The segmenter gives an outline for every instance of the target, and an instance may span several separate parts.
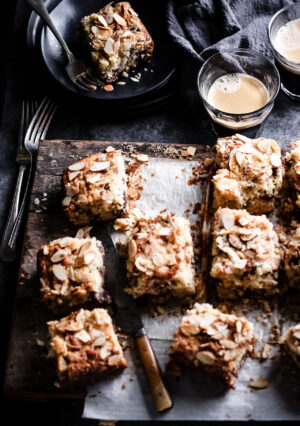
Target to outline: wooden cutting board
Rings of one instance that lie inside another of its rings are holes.
[[[17,398],[38,400],[54,397],[74,397],[82,398],[85,394],[77,392],[66,393],[55,386],[56,378],[56,373],[51,359],[47,357],[47,329],[46,322],[58,318],[41,307],[39,299],[39,291],[36,273],[36,256],[38,248],[43,244],[60,237],[67,236],[75,236],[76,228],[69,223],[63,213],[61,206],[61,178],[63,171],[66,167],[82,158],[100,152],[104,152],[109,145],[129,153],[134,151],[146,154],[150,157],[160,157],[165,158],[198,160],[201,165],[206,157],[214,157],[214,152],[212,148],[201,145],[190,145],[196,147],[195,155],[187,155],[187,145],[171,144],[162,144],[139,142],[83,141],[65,140],[45,140],[40,143],[32,192],[28,212],[20,265],[19,277],[17,286],[5,377],[4,390],[5,395]]]

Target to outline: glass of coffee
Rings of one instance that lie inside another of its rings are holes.
[[[281,87],[284,92],[293,99],[300,100],[300,4],[299,2],[292,5],[289,5],[278,11],[272,18],[269,24],[268,31],[269,37],[281,78]]]
[[[204,63],[199,72],[198,77],[198,91],[205,107],[208,113],[214,122],[231,129],[246,129],[258,125],[266,118],[273,108],[274,102],[280,88],[280,79],[278,71],[274,64],[267,58],[263,55],[250,49],[238,48],[230,50],[219,52],[213,55]]]

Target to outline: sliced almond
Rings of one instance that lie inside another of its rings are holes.
[[[62,372],[66,370],[67,369],[67,365],[66,361],[64,357],[60,355],[57,360],[57,367],[59,372]]]
[[[66,237],[62,238],[57,241],[59,245],[59,246],[63,248],[68,246],[72,243],[73,239],[70,237]]]
[[[242,325],[241,321],[238,320],[236,323],[236,329],[238,333],[240,333],[242,329]]]
[[[109,54],[107,55],[112,55],[114,52],[114,47],[113,49],[114,43],[114,42],[112,38],[108,38],[106,41],[104,49],[105,53]]]
[[[105,27],[109,26],[108,25],[108,24],[105,18],[101,15],[97,15],[97,19],[99,23]]]
[[[65,250],[59,250],[53,254],[51,258],[51,262],[56,263],[61,261],[62,260],[63,260],[67,253]]]
[[[62,205],[65,207],[69,206],[72,200],[72,197],[70,196],[66,196],[62,201]]]
[[[270,161],[272,165],[272,166],[277,168],[281,166],[281,160],[279,156],[273,153],[272,153],[270,157]]]
[[[196,324],[185,323],[180,326],[180,330],[183,334],[187,336],[191,335],[195,335],[199,333],[199,326]]]
[[[66,188],[66,195],[70,197],[72,197],[76,195],[79,191],[79,189],[75,186],[69,186],[69,184]]]
[[[200,326],[201,328],[205,328],[209,327],[212,323],[216,321],[216,316],[208,314],[206,314],[201,318],[200,322]]]
[[[81,342],[86,343],[90,341],[91,340],[91,336],[88,334],[86,330],[83,329],[78,332],[74,334],[74,337],[80,340]]]
[[[249,222],[249,221],[246,217],[242,217],[238,219],[238,223],[242,226],[244,226],[248,224]]]
[[[134,240],[130,240],[129,244],[128,245],[128,251],[129,259],[134,259],[136,255],[137,251],[137,247],[135,242]]]
[[[92,166],[90,167],[90,171],[95,172],[105,170],[109,168],[110,166],[110,161],[103,161],[99,162],[94,162]]]
[[[76,163],[69,166],[68,169],[71,171],[77,171],[82,170],[85,166],[85,162],[83,161]]]
[[[114,12],[113,17],[118,24],[122,26],[127,26],[127,24],[126,20],[119,15],[120,14],[115,13]]]
[[[74,171],[76,172],[71,172],[69,175],[69,179],[70,181],[76,178],[80,173],[80,171]]]
[[[101,174],[92,174],[94,175],[89,175],[86,179],[87,182],[90,183],[94,184],[94,183],[98,182],[101,178]]]
[[[67,280],[67,275],[66,270],[63,266],[54,264],[52,268],[53,272],[53,273],[58,280],[63,281]]]
[[[268,387],[269,385],[269,381],[265,379],[266,378],[260,376],[255,380],[253,380],[248,384],[252,387],[258,389],[263,389]]]
[[[297,339],[300,339],[300,331],[296,331],[298,330],[294,331],[293,336],[294,337]]]
[[[233,234],[229,234],[228,237],[229,243],[234,247],[239,250],[242,250],[243,246],[242,242],[241,241],[238,236]]]
[[[91,263],[95,258],[96,257],[94,252],[87,252],[89,253],[85,253],[84,256],[84,263],[87,265]]]
[[[108,363],[111,367],[112,366],[119,364],[122,360],[121,356],[116,354],[114,355],[113,355],[108,359]]]
[[[196,358],[203,364],[207,365],[211,365],[215,364],[216,360],[216,358],[211,352],[207,351],[202,351],[197,353]]]
[[[239,151],[237,151],[235,156],[236,160],[239,165],[239,166],[243,166],[245,163],[245,156]]]
[[[49,253],[49,247],[45,245],[43,248],[43,253],[44,255],[48,255]]]
[[[94,347],[101,347],[105,344],[106,338],[105,340],[105,336],[100,336],[96,338],[92,345]]]
[[[111,352],[107,346],[108,345],[106,345],[102,347],[100,351],[100,355],[102,359],[104,359],[108,357],[111,353]]]
[[[223,225],[226,230],[232,229],[234,227],[235,221],[235,216],[233,212],[229,209],[224,209],[222,210],[221,211],[220,218]]]
[[[190,156],[194,156],[195,152],[196,152],[196,148],[192,146],[188,146],[187,151]]]
[[[236,138],[246,143],[251,143],[252,141],[251,139],[245,136],[240,134],[236,134],[236,136],[235,134]]]
[[[224,348],[229,349],[235,349],[236,345],[236,343],[231,340],[227,339],[223,339],[219,341]]]
[[[267,139],[258,139],[256,143],[257,148],[262,152],[268,154],[271,152],[272,147],[272,143]]]
[[[113,21],[113,15],[111,13],[107,13],[106,16],[106,22],[110,25]]]

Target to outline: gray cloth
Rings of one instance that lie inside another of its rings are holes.
[[[171,0],[168,4],[167,15],[168,29],[172,38],[179,47],[189,55],[193,57],[196,61],[201,62],[217,51],[240,47],[253,49],[262,53],[272,59],[272,52],[267,33],[268,24],[273,14],[283,7],[296,2],[292,0]]]

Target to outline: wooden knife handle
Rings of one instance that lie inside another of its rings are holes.
[[[143,335],[136,338],[136,342],[137,346],[140,356],[142,364],[150,385],[151,392],[157,411],[161,412],[167,409],[171,408],[173,403],[170,395],[163,381],[162,373],[160,367],[153,350],[150,342],[147,335]]]

